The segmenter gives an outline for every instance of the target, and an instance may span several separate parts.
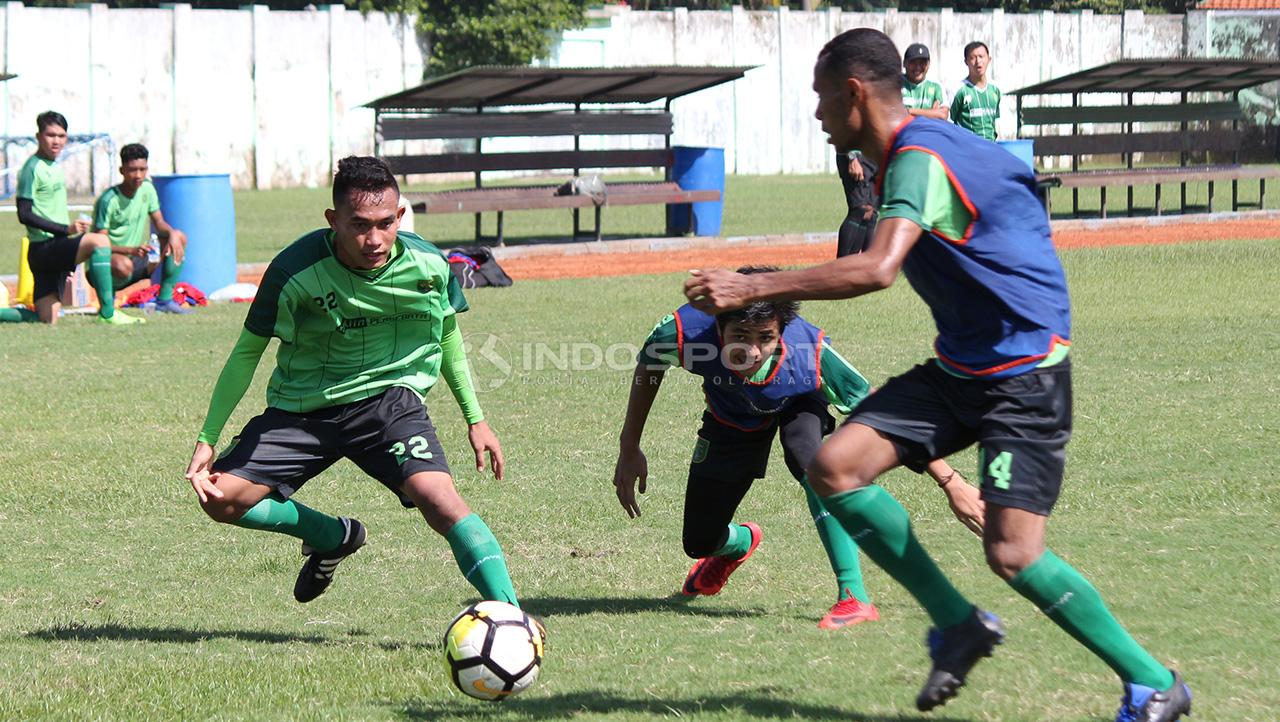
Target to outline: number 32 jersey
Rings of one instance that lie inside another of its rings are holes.
[[[442,355],[441,342],[446,318],[469,308],[443,254],[432,244],[412,233],[399,232],[387,264],[368,272],[345,267],[335,256],[331,229],[320,229],[303,236],[277,255],[270,264],[245,320],[245,329],[259,336],[279,338],[280,343],[267,394],[268,406],[299,413],[370,398],[394,386],[405,386],[423,397],[439,378]]]

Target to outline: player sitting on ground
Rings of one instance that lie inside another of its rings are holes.
[[[218,380],[186,475],[206,513],[214,520],[251,529],[279,532],[301,539],[307,559],[296,580],[294,597],[305,603],[325,592],[340,561],[366,543],[366,527],[353,518],[329,516],[290,498],[303,484],[345,456],[396,494],[407,508],[416,506],[432,529],[445,537],[465,578],[488,600],[517,603],[502,550],[492,532],[459,495],[422,399],[442,375],[462,410],[478,470],[484,470],[486,453],[496,478],[503,479],[503,453],[476,400],[455,315],[469,308],[443,254],[433,245],[413,234],[399,233],[399,188],[386,163],[371,157],[342,158],[333,183],[333,209],[324,212],[330,228],[309,232],[277,255],[269,265],[238,340]],[[251,420],[215,462],[213,449],[228,418],[248,388],[260,358],[272,336],[280,339],[276,367],[267,390],[268,409]]]
[[[61,309],[61,295],[66,280],[77,264],[87,261],[88,280],[98,295],[100,303],[99,321],[114,325],[127,325],[145,320],[115,311],[108,242],[106,234],[88,232],[91,224],[86,220],[69,221],[65,180],[62,168],[55,162],[67,142],[67,120],[54,110],[37,116],[37,152],[23,166],[18,175],[17,212],[19,222],[26,226],[29,241],[28,262],[33,275],[35,314],[0,314],[0,320],[38,321],[55,324]]]
[[[148,180],[148,151],[143,145],[134,143],[123,146],[120,152],[123,181],[105,191],[95,202],[94,230],[107,234],[110,240],[111,270],[116,291],[151,276],[162,261],[149,259],[150,230],[153,225],[160,244],[159,253],[163,263],[160,288],[156,300],[156,311],[185,315],[191,311],[174,300],[174,289],[184,260],[186,240],[185,234],[167,223],[162,215],[156,190]]]
[[[732,572],[752,555],[762,537],[759,525],[732,523],[734,513],[755,479],[764,478],[773,437],[779,433],[787,467],[804,489],[809,509],[837,580],[836,603],[818,625],[831,629],[880,618],[864,587],[855,542],[825,510],[808,483],[804,472],[835,423],[827,408],[830,403],[846,415],[866,396],[870,387],[864,377],[829,345],[823,332],[797,315],[798,304],[762,302],[712,317],[685,304],[655,326],[640,353],[629,398],[614,479],[618,499],[632,519],[640,514],[635,492],[637,479],[640,493],[647,491],[647,459],[639,447],[642,432],[668,366],[680,366],[701,377],[707,404],[690,465],[684,507],[683,548],[695,560],[681,589],[684,596],[717,595]],[[976,489],[940,459],[929,465],[929,472],[945,490],[955,515],[976,533],[981,531],[983,508]],[[772,272],[775,268],[746,266],[737,270],[744,274]]]
[[[838,35],[820,51],[814,70],[818,120],[838,150],[861,149],[883,168],[881,219],[874,239],[866,252],[801,270],[748,276],[725,271],[695,271],[685,285],[686,296],[700,309],[717,314],[764,300],[847,299],[887,288],[901,271],[931,311],[938,331],[934,357],[894,378],[860,404],[848,421],[825,442],[808,469],[809,479],[825,507],[860,544],[862,549],[920,603],[935,624],[928,637],[932,668],[915,703],[924,712],[957,695],[972,667],[1005,638],[1000,620],[976,607],[951,584],[915,537],[907,512],[875,479],[901,464],[917,469],[927,461],[977,444],[982,494],[986,507],[984,545],[989,568],[1119,675],[1124,691],[1116,722],[1172,722],[1191,710],[1191,692],[1179,675],[1163,666],[1119,624],[1089,580],[1045,545],[1046,523],[1060,493],[1072,423],[1070,303],[1064,274],[1030,168],[1005,151],[950,124],[907,114],[898,85],[897,49],[880,31],[862,28]],[[1144,596],[1162,596],[1159,584],[1144,586]]]

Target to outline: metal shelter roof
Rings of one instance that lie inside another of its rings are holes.
[[[478,66],[434,79],[412,88],[380,98],[365,105],[378,111],[399,110],[439,110],[451,108],[556,104],[617,104],[644,103],[675,98],[738,79],[754,66],[730,67],[663,66],[606,68],[577,68]]]
[[[1011,93],[1015,96],[1027,95],[1112,92],[1231,92],[1280,79],[1280,61],[1248,59],[1215,59],[1174,57],[1150,59],[1124,59],[1025,87]]]
[[[0,73],[0,82],[6,81],[18,77],[14,74],[8,74]]]

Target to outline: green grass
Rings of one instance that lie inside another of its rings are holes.
[[[722,235],[731,236],[836,230],[845,216],[839,181],[833,176],[729,176],[726,181],[726,202]],[[268,262],[276,252],[301,235],[301,230],[325,226],[323,210],[331,205],[329,188],[235,192],[238,262]],[[550,239],[566,242],[574,227],[570,210],[514,211],[505,215],[505,233],[509,243],[519,243]],[[606,238],[663,237],[665,233],[665,205],[606,208],[603,213],[603,232]],[[416,232],[443,246],[474,242],[474,215],[466,214],[416,215]],[[0,215],[0,228],[0,275],[17,273],[17,260],[22,230],[10,214]],[[495,215],[485,214],[484,234],[495,234]],[[414,185],[411,190],[439,190],[460,185]],[[592,227],[593,213],[582,212],[582,229]],[[608,180],[652,180],[656,177],[627,176]],[[518,182],[551,182],[526,179]]]
[[[440,538],[346,461],[308,484],[299,498],[321,509],[357,515],[370,526],[370,545],[346,563],[331,592],[306,607],[293,603],[289,589],[301,559],[293,539],[214,524],[201,514],[182,475],[210,390],[246,309],[221,305],[184,319],[157,317],[141,328],[107,329],[78,317],[56,327],[0,327],[5,383],[0,388],[0,529],[0,719],[444,719],[969,720],[1095,722],[1112,718],[1121,688],[1107,670],[986,570],[977,541],[950,518],[941,494],[926,480],[897,471],[884,482],[911,512],[918,534],[963,591],[1005,617],[1011,636],[993,659],[978,666],[961,698],[926,718],[911,707],[926,666],[921,640],[927,620],[907,596],[868,562],[867,581],[884,621],[834,633],[815,628],[835,589],[799,492],[778,455],[740,510],[767,530],[764,544],[719,597],[686,604],[667,601],[688,568],[679,546],[683,479],[701,401],[690,375],[667,379],[645,436],[651,483],[640,520],[627,520],[610,485],[628,371],[528,369],[519,360],[525,344],[637,344],[656,319],[679,303],[679,275],[520,283],[509,289],[474,291],[462,327],[474,344],[492,333],[516,373],[504,380],[477,358],[481,400],[507,451],[510,478],[498,483],[469,469],[461,416],[446,392],[427,398],[464,495],[500,536],[526,608],[546,618],[550,638],[543,678],[526,696],[498,706],[472,702],[449,688],[438,639],[451,616],[473,597]],[[1195,685],[1197,720],[1271,720],[1280,705],[1276,684],[1280,545],[1274,452],[1280,427],[1280,311],[1275,300],[1280,241],[1076,250],[1064,254],[1075,305],[1076,428],[1063,496],[1050,525],[1051,546],[1088,575],[1131,631]],[[932,334],[926,311],[903,282],[857,302],[809,303],[806,312],[875,383],[925,357]],[[261,369],[228,434],[260,409],[266,371]],[[952,460],[967,473],[975,463],[967,451]]]

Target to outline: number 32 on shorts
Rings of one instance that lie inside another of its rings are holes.
[[[402,465],[409,457],[425,460],[433,459],[433,455],[429,448],[429,443],[425,437],[419,435],[412,437],[405,442],[397,441],[388,449],[388,453],[394,455],[398,465]]]
[[[995,488],[1003,490],[1009,489],[1012,475],[1012,469],[1013,453],[1008,451],[1000,451],[987,462],[988,450],[985,448],[981,448],[979,454],[979,472],[982,479],[991,479]]]

